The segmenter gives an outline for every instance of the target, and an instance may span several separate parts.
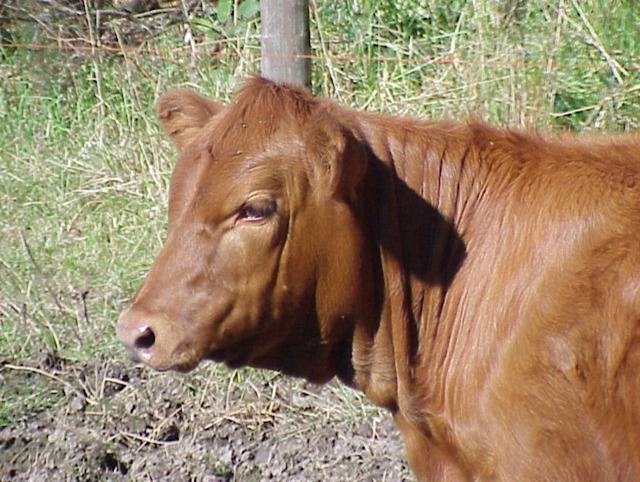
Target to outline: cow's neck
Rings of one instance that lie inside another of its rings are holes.
[[[377,404],[400,409],[404,416],[419,423],[424,414],[415,413],[417,405],[412,398],[419,394],[421,411],[430,406],[436,411],[442,395],[439,389],[444,375],[437,365],[443,348],[451,337],[453,328],[451,320],[443,319],[442,310],[449,289],[466,255],[462,234],[471,221],[475,203],[483,191],[484,167],[480,164],[471,129],[466,126],[420,123],[413,121],[365,114],[357,116],[350,129],[370,151],[370,167],[367,180],[365,208],[379,255],[379,277],[383,287],[380,293],[380,316],[375,327],[356,327],[353,354],[356,384]],[[429,367],[420,366],[417,358],[434,360]],[[416,391],[415,380],[420,380],[421,387]]]

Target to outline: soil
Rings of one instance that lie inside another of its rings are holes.
[[[335,382],[319,387],[274,373],[249,370],[232,371],[210,363],[187,375],[157,373],[122,361],[96,360],[89,363],[76,363],[46,354],[31,362],[19,364],[4,360],[0,366],[0,393],[29,393],[44,403],[31,403],[32,408],[15,414],[0,430],[0,480],[78,480],[87,481],[126,480],[217,481],[391,481],[412,480],[404,459],[401,442],[389,414],[373,407],[359,394]]]

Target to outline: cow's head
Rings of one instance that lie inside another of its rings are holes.
[[[337,121],[329,103],[312,98],[306,91],[280,86],[261,79],[251,79],[227,107],[186,90],[168,92],[158,101],[157,110],[161,125],[177,147],[179,157],[171,179],[169,198],[169,224],[167,238],[151,269],[129,307],[120,315],[116,335],[134,357],[157,369],[190,370],[205,358],[223,361],[230,366],[250,365],[275,369],[323,382],[334,376],[349,352],[348,339],[356,319],[368,315],[372,305],[367,237],[357,198],[367,167],[366,153],[342,122]]]

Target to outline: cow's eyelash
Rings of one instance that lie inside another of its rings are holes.
[[[276,202],[271,199],[245,203],[238,211],[237,218],[239,220],[259,220],[271,216],[276,210]]]

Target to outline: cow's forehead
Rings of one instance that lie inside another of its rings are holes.
[[[305,91],[276,85],[261,79],[253,79],[238,92],[235,99],[212,121],[210,143],[212,152],[227,157],[237,155],[243,152],[250,152],[254,155],[257,151],[265,150],[274,140],[276,132],[292,138],[299,137],[301,127],[305,125],[319,103]]]
[[[306,119],[280,115],[275,112],[260,112],[259,116],[248,113],[232,111],[224,112],[207,127],[205,135],[206,142],[205,147],[207,161],[205,166],[206,178],[203,182],[221,181],[225,182],[257,170],[270,169],[273,173],[289,166],[289,161],[304,155],[307,146],[304,137]]]
[[[211,215],[226,210],[228,206],[237,204],[251,193],[257,191],[276,193],[282,191],[288,177],[295,176],[295,170],[304,176],[304,167],[299,160],[304,154],[304,145],[299,126],[292,128],[286,125],[276,123],[266,127],[254,120],[240,125],[225,123],[226,119],[222,117],[219,125],[212,125],[206,134],[207,146],[204,150],[200,150],[199,167],[190,173],[194,177],[190,197],[195,201],[194,205]],[[196,149],[192,155],[198,155]]]
[[[291,148],[295,148],[301,144],[301,135],[302,131],[301,122],[294,119],[283,119],[276,115],[266,117],[244,116],[238,118],[234,115],[223,116],[212,127],[208,141],[209,151],[216,162],[229,162],[235,164],[240,160],[254,162],[265,161],[269,159],[271,154],[276,154]]]

